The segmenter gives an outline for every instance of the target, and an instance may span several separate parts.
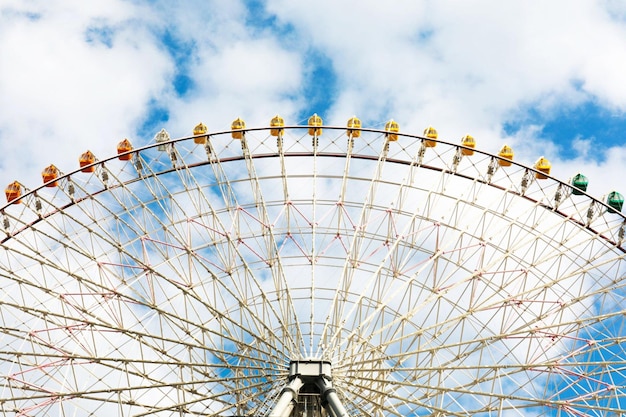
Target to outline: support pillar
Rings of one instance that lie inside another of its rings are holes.
[[[290,363],[289,372],[289,382],[283,389],[269,417],[290,417],[296,407],[302,412],[306,410],[316,416],[323,416],[325,411],[331,417],[349,417],[347,411],[341,402],[335,390],[332,386],[331,364],[327,361],[317,360],[297,360]],[[317,403],[317,411],[310,411],[316,408],[310,409],[311,403],[311,396],[318,398]]]
[[[335,390],[332,386],[331,382],[322,377],[320,377],[316,382],[320,389],[321,395],[323,402],[327,402],[331,409],[331,411],[334,417],[348,417],[347,411],[341,402]]]
[[[296,400],[299,389],[303,386],[302,380],[296,375],[289,383],[281,392],[280,396],[274,408],[268,417],[289,417],[292,411],[296,404]]]

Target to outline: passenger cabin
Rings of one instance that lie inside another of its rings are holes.
[[[95,163],[96,159],[94,155],[91,151],[88,150],[80,156],[79,161],[79,162],[81,169],[82,167],[81,172],[90,173],[95,171],[95,166],[91,164]]]
[[[21,185],[18,181],[14,181],[7,186],[5,190],[6,199],[8,203],[17,204],[21,203],[21,200],[18,198],[21,197],[22,193]]]
[[[51,164],[42,171],[42,179],[44,184],[48,187],[58,187],[58,182],[57,180],[59,176],[59,171],[55,165]]]
[[[207,141],[207,137],[206,135],[208,131],[208,127],[201,122],[199,124],[195,126],[193,130],[194,142],[196,144],[204,145]]]
[[[348,129],[347,130],[347,135],[352,138],[356,138],[360,137],[361,133],[361,121],[355,116],[354,116],[348,120],[347,125]]]
[[[132,159],[132,154],[130,153],[126,153],[132,151],[133,148],[131,143],[126,137],[124,140],[120,141],[117,145],[117,147],[118,159],[124,161],[128,161]]]
[[[284,130],[283,128],[285,124],[283,118],[278,115],[275,116],[275,117],[271,119],[270,124],[270,135],[275,137],[282,136]]]
[[[436,129],[431,126],[430,126],[424,130],[424,135],[427,139],[424,142],[424,146],[427,147],[435,147],[437,143],[436,140],[438,138],[438,134],[436,130]]]
[[[399,126],[397,122],[396,123],[393,119],[389,121],[388,121],[385,126],[385,131],[390,132],[387,135],[389,141],[397,141],[398,139]]]
[[[322,130],[321,126],[323,125],[323,121],[321,117],[316,114],[315,114],[308,119],[308,133],[310,136],[314,136],[316,137],[321,135],[322,134]]]
[[[551,166],[550,162],[544,157],[542,155],[536,162],[534,166],[534,167],[538,172],[535,173],[535,177],[538,179],[546,179],[549,174],[550,174]]]
[[[507,145],[504,145],[500,150],[498,154],[499,157],[498,162],[499,165],[504,167],[511,166],[511,161],[513,160],[514,154],[512,148]]]
[[[470,135],[465,135],[461,140],[461,144],[466,147],[472,149],[461,148],[461,154],[466,156],[470,156],[474,154],[474,149],[476,145],[475,139]]]
[[[608,211],[614,213],[621,212],[623,207],[624,202],[624,198],[619,192],[613,191],[608,195],[606,203],[612,208]]]
[[[164,128],[155,135],[155,142],[160,145],[157,146],[157,150],[163,152],[167,151],[167,147],[166,142],[169,142],[171,138],[170,139],[170,135]]]
[[[583,192],[586,192],[588,185],[589,181],[588,181],[587,177],[580,173],[579,173],[573,177],[571,183],[571,184],[573,188],[572,190],[572,194],[577,195],[583,195]]]
[[[232,134],[232,138],[241,140],[242,139],[243,139],[244,134],[243,130],[244,130],[246,126],[244,121],[240,118],[238,118],[232,122],[231,126]]]

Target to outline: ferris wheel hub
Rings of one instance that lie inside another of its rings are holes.
[[[308,359],[306,360],[291,360],[289,367],[289,382],[283,389],[274,408],[269,417],[291,417],[295,411],[297,416],[304,412],[308,416],[324,416],[328,415],[340,417],[349,415],[332,386],[331,377],[331,361]]]
[[[303,379],[303,380],[308,379],[324,378],[331,379],[331,362],[329,361],[312,359],[308,359],[304,360],[291,360],[289,367],[289,377],[292,379],[297,376]]]

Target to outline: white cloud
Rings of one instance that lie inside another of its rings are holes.
[[[399,121],[403,130],[420,131],[429,124],[434,124],[445,137],[459,138],[467,132],[479,132],[480,145],[494,149],[501,140],[499,126],[508,117],[514,117],[519,106],[534,105],[539,111],[548,113],[565,103],[572,104],[594,96],[605,107],[622,107],[626,101],[626,94],[620,91],[621,77],[626,66],[626,44],[623,27],[595,2],[523,2],[495,4],[483,1],[397,4],[391,7],[375,2],[361,2],[358,7],[319,1],[314,8],[307,4],[275,0],[268,6],[284,22],[292,24],[304,39],[330,57],[340,85],[335,111],[341,121],[353,113],[368,119],[383,121],[392,117]]]
[[[30,185],[39,185],[39,171],[50,163],[54,163],[67,173],[76,168],[78,155],[90,148],[97,156],[103,157],[114,153],[116,143],[126,135],[132,134],[132,127],[143,114],[147,102],[167,86],[166,81],[172,70],[172,64],[156,43],[153,36],[143,22],[134,21],[135,15],[146,10],[140,10],[120,2],[109,2],[106,9],[102,3],[90,3],[90,7],[74,7],[67,2],[53,8],[50,4],[12,12],[2,8],[0,37],[0,105],[3,110],[0,116],[0,139],[6,156],[0,160],[0,176],[4,178],[17,178]],[[88,34],[96,36],[104,29],[104,43],[97,40],[88,43]],[[35,13],[32,19],[20,12]]]
[[[542,154],[552,160],[554,176],[565,179],[580,171],[590,177],[590,193],[598,197],[622,186],[626,173],[626,147],[618,146],[596,152],[588,139],[576,139],[570,144],[579,150],[576,159],[560,157],[560,145],[542,138],[542,126],[528,123],[511,137],[502,130],[504,122],[525,116],[529,106],[547,117],[564,105],[570,107],[591,100],[606,108],[626,109],[626,91],[620,80],[626,69],[626,37],[620,4],[608,2],[607,11],[594,2],[430,2],[398,1],[393,6],[372,0],[353,3],[325,0],[314,3],[270,0],[265,7],[277,16],[277,30],[264,25],[240,2],[221,0],[208,5],[198,0],[175,6],[165,1],[144,5],[119,1],[82,2],[77,0],[44,3],[12,1],[0,6],[0,110],[0,176],[7,183],[15,178],[34,188],[41,182],[38,172],[52,161],[66,172],[77,168],[77,157],[88,148],[102,158],[113,154],[115,143],[126,136],[141,142],[156,132],[136,132],[150,110],[149,103],[163,108],[170,118],[165,125],[174,137],[188,135],[196,122],[204,121],[211,131],[228,129],[232,120],[241,115],[250,127],[266,125],[274,114],[281,113],[288,124],[297,123],[296,116],[317,111],[308,103],[304,85],[320,53],[327,59],[337,81],[331,86],[318,79],[314,89],[332,89],[333,102],[324,120],[341,125],[355,113],[367,126],[381,127],[390,117],[399,121],[402,131],[420,133],[431,123],[445,140],[456,141],[468,132],[476,137],[480,149],[496,152],[505,140],[515,147],[516,159],[530,165]],[[192,90],[180,97],[171,84],[179,70],[190,79]],[[310,196],[310,190],[292,188],[292,196]],[[280,202],[282,190],[277,179],[274,199]],[[163,40],[166,33],[175,40],[171,44]],[[333,166],[339,179],[342,166]],[[320,195],[329,190],[318,184]],[[347,190],[357,196],[358,186]]]
[[[572,142],[572,146],[576,152],[580,157],[585,158],[589,156],[592,149],[593,143],[593,138],[584,138],[579,136],[575,138]]]
[[[298,55],[283,49],[277,40],[265,37],[260,39],[249,39],[232,43],[225,47],[210,52],[200,51],[197,56],[198,62],[191,68],[190,72],[195,82],[195,90],[191,98],[175,99],[172,103],[172,121],[180,136],[190,134],[193,126],[201,120],[208,124],[210,131],[230,129],[230,122],[238,117],[242,117],[249,127],[266,126],[275,114],[292,115],[301,100],[296,95],[301,83],[301,61]]]
[[[240,2],[188,2],[182,7],[159,1],[149,6],[119,2],[95,2],[79,7],[70,1],[44,4],[12,2],[2,8],[0,31],[0,105],[0,138],[9,157],[1,160],[0,177],[38,182],[39,169],[53,161],[65,171],[73,170],[77,156],[89,147],[100,157],[113,153],[115,142],[133,134],[145,116],[151,99],[169,113],[167,126],[174,136],[186,135],[200,119],[212,130],[227,129],[233,119],[241,115],[250,127],[266,123],[278,112],[290,123],[298,123],[297,114],[318,112],[308,105],[303,86],[314,64],[314,50],[326,57],[337,79],[329,95],[335,100],[324,121],[342,125],[353,113],[362,118],[366,126],[380,126],[391,117],[398,121],[403,131],[419,133],[428,125],[435,125],[443,139],[454,141],[469,133],[476,137],[479,147],[495,152],[504,141],[529,143],[555,153],[545,156],[558,158],[558,149],[541,138],[541,131],[507,139],[501,130],[503,121],[514,119],[530,105],[548,117],[555,109],[593,99],[600,105],[618,109],[626,105],[626,91],[621,91],[621,76],[626,68],[626,38],[617,5],[609,2],[606,10],[594,2],[531,4],[525,2],[496,4],[482,1],[462,2],[401,2],[391,7],[370,0],[358,5],[320,1],[313,8],[310,4],[275,0],[264,5],[269,13],[275,13],[278,32],[267,26]],[[177,65],[183,67],[193,89],[183,97],[176,97],[172,84]],[[180,41],[178,63],[168,52],[160,35],[166,31]],[[540,155],[524,152],[525,146],[516,154],[530,164]],[[319,80],[316,89],[332,88]],[[138,132],[145,139],[155,132]]]

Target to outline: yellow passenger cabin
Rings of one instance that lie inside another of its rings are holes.
[[[461,154],[466,156],[470,156],[474,154],[474,149],[476,145],[475,139],[470,135],[465,135],[461,140],[461,144],[466,147],[472,149],[461,148]]]
[[[550,162],[544,157],[542,155],[536,162],[534,166],[534,167],[538,172],[535,173],[535,177],[538,179],[546,179],[549,174],[550,174],[551,166]]]
[[[361,121],[355,116],[354,116],[348,120],[347,125],[348,129],[347,130],[347,134],[349,137],[356,138],[360,137],[361,133]]]
[[[385,127],[385,131],[387,131],[387,138],[388,136],[389,141],[397,141],[398,137],[397,133],[399,132],[399,124],[392,119],[386,123]]]
[[[438,134],[436,130],[436,129],[431,126],[430,126],[424,130],[424,136],[429,139],[424,140],[424,146],[429,147],[435,147],[437,143],[436,140],[438,138]]]
[[[512,148],[507,145],[504,145],[500,150],[498,154],[499,157],[498,162],[499,165],[505,167],[510,166],[513,159],[514,155]]]
[[[207,138],[206,133],[207,135],[208,130],[207,126],[201,122],[199,124],[195,126],[193,130],[194,142],[195,144],[199,144],[203,145],[207,143]]]
[[[278,115],[275,116],[275,117],[271,119],[270,124],[270,135],[273,136],[277,137],[283,134],[284,130],[283,128],[285,124],[284,119]]]
[[[323,125],[323,121],[321,117],[316,114],[315,114],[308,119],[308,134],[311,136],[319,136],[322,134],[322,130],[321,126]]]
[[[232,122],[231,126],[232,134],[232,138],[241,140],[242,139],[243,139],[244,134],[243,130],[244,130],[246,126],[244,121],[240,118],[238,118]]]

